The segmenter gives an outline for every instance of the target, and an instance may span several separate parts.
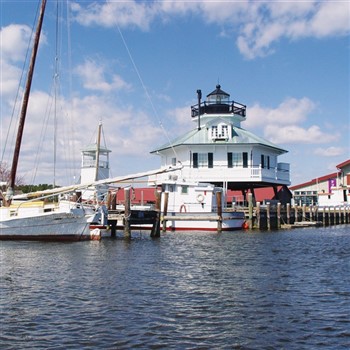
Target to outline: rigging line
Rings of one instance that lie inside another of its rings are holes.
[[[54,87],[55,86],[51,85],[51,89],[47,100],[46,105],[43,122],[42,123],[40,135],[38,139],[38,144],[37,149],[35,155],[35,159],[33,163],[33,168],[31,184],[35,184],[36,177],[41,159],[41,156],[45,139],[45,135],[47,135],[47,131],[50,119],[53,101],[53,91]]]
[[[28,62],[28,57],[30,52],[31,44],[33,40],[34,33],[34,29],[36,24],[39,13],[40,6],[40,2],[38,2],[37,10],[36,13],[32,26],[31,34],[30,39],[28,42],[28,44],[25,57],[22,68],[21,75],[19,81],[13,106],[11,114],[10,123],[8,127],[4,145],[0,163],[3,163],[4,159],[5,152],[6,150],[10,132],[17,104],[19,97],[21,86],[25,72],[25,68]],[[15,129],[13,129],[12,140],[14,139],[15,135]]]
[[[177,154],[170,139],[168,134],[161,121],[148,91],[144,83],[140,73],[132,56],[125,39],[122,33],[117,21],[115,21],[120,36],[128,54],[134,68],[142,86],[144,90],[155,115],[158,122],[168,141],[177,159]]]
[[[59,79],[58,66],[59,68],[59,36],[60,32],[59,19],[59,1],[57,1],[56,4],[56,25],[55,42],[56,40],[55,47],[55,60],[54,83],[54,146],[53,144],[54,149],[53,162],[54,162],[53,167],[53,187],[57,186],[56,185],[56,173],[57,151],[57,99]]]
[[[67,34],[67,50],[68,52],[67,57],[68,63],[68,67],[69,75],[68,73],[69,87],[69,111],[67,119],[70,125],[69,128],[71,134],[68,139],[69,149],[70,150],[69,155],[69,168],[73,170],[73,178],[78,173],[77,162],[74,161],[76,152],[75,151],[76,147],[74,141],[76,132],[75,131],[75,125],[73,121],[72,113],[73,109],[73,101],[72,103],[73,90],[72,69],[72,60],[71,37],[71,32],[70,28],[71,22],[69,0],[66,0],[66,12]]]

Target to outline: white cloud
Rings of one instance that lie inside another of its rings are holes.
[[[15,62],[23,59],[24,54],[28,47],[28,43],[31,34],[31,30],[28,26],[24,25],[12,24],[8,26],[1,29],[0,34],[1,39],[0,42],[1,55],[2,59],[13,62]]]
[[[253,21],[241,24],[243,28],[237,40],[237,44],[242,54],[249,59],[265,55],[270,53],[272,44],[283,38],[294,40],[306,37],[314,37],[318,38],[342,35],[347,35],[350,31],[350,15],[349,4],[346,2],[313,1],[315,2],[275,2],[261,3],[261,6]]]
[[[204,22],[219,25],[219,34],[231,32],[234,28],[237,35],[236,42],[238,49],[246,58],[251,59],[267,55],[274,51],[273,44],[284,38],[294,40],[309,37],[321,38],[350,34],[350,13],[348,1],[261,1],[257,2],[252,0],[242,1],[175,1],[167,0],[150,2],[146,1],[131,1],[123,2],[115,1],[84,7],[75,3],[72,8],[78,22],[84,25],[91,25],[96,24],[109,27],[117,26],[124,27],[130,26],[139,28],[148,31],[153,20],[159,19],[166,22],[179,16],[197,15],[202,17]]]
[[[94,3],[90,6],[84,7],[77,3],[73,3],[71,6],[72,11],[76,14],[75,20],[84,26],[95,25],[97,24],[106,27],[113,27],[117,25],[120,27],[130,26],[134,27],[138,27],[143,30],[147,30],[156,12],[158,7],[157,3],[148,4],[148,2],[128,1],[112,1],[104,3]]]
[[[327,148],[318,148],[314,150],[314,154],[316,155],[328,157],[334,157],[338,156],[345,155],[346,151],[344,148],[340,147],[331,146]]]
[[[263,107],[258,104],[248,107],[247,119],[244,123],[243,127],[248,129],[261,128],[265,138],[277,144],[316,144],[336,141],[339,135],[333,132],[328,134],[317,125],[312,125],[307,127],[302,124],[310,120],[310,113],[314,111],[316,107],[315,103],[306,96],[300,99],[292,98],[288,98],[275,108]]]
[[[76,73],[80,76],[83,81],[83,84],[86,89],[91,90],[102,91],[107,92],[116,89],[118,90],[123,89],[130,89],[131,85],[125,82],[119,75],[113,74],[107,74],[105,66],[101,62],[97,63],[96,61],[86,59],[84,64],[79,65],[76,69]],[[112,77],[108,81],[106,77],[107,75]]]
[[[307,128],[304,128],[296,125],[292,125],[282,126],[272,124],[265,127],[264,132],[264,136],[271,141],[278,144],[284,144],[288,143],[297,144],[311,144],[326,143],[335,141],[339,138],[339,134],[328,134],[322,131],[320,127],[316,125],[313,125]]]
[[[294,124],[299,123],[307,119],[308,114],[314,110],[316,106],[315,103],[308,98],[304,97],[300,99],[292,98],[288,98],[281,103],[277,108],[273,109],[274,108],[263,107],[258,104],[256,104],[248,108],[247,119],[244,123],[244,127],[254,127],[271,123],[275,125],[283,125]]]

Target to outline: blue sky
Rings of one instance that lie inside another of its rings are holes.
[[[94,141],[98,124],[102,120],[106,145],[111,151],[111,175],[116,176],[158,168],[161,160],[148,152],[167,141],[195,127],[190,116],[190,106],[197,102],[196,90],[201,89],[204,96],[213,91],[217,82],[236,101],[247,105],[247,119],[241,126],[289,151],[278,160],[291,164],[291,179],[293,185],[336,171],[335,166],[350,157],[349,66],[350,1],[94,1],[60,1],[48,0],[24,138],[19,171],[27,183],[53,183],[53,90],[56,85],[57,145],[56,183],[63,185],[73,183],[80,175],[80,149]],[[14,131],[7,133],[31,29],[39,1],[1,0],[1,153],[4,162],[9,162]],[[55,33],[57,8],[60,15],[59,35]]]

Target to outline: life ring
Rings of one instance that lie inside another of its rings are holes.
[[[186,214],[187,210],[186,207],[183,203],[180,207],[180,213],[185,212]]]
[[[202,194],[198,194],[197,196],[197,200],[200,204],[201,203],[203,202],[205,198]]]

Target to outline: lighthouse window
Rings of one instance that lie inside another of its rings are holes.
[[[198,167],[208,167],[208,154],[206,153],[198,153]]]
[[[218,125],[213,125],[211,128],[211,132],[210,136],[212,140],[225,140],[229,139],[230,135],[229,134],[229,128],[227,124],[221,123]]]
[[[242,166],[242,153],[232,153],[232,165],[233,167],[237,167]]]
[[[217,126],[212,126],[211,133],[211,138],[213,139],[217,139],[218,137],[218,130]]]
[[[220,138],[224,138],[227,139],[228,137],[228,126],[226,125],[221,125],[221,135],[219,135]]]

